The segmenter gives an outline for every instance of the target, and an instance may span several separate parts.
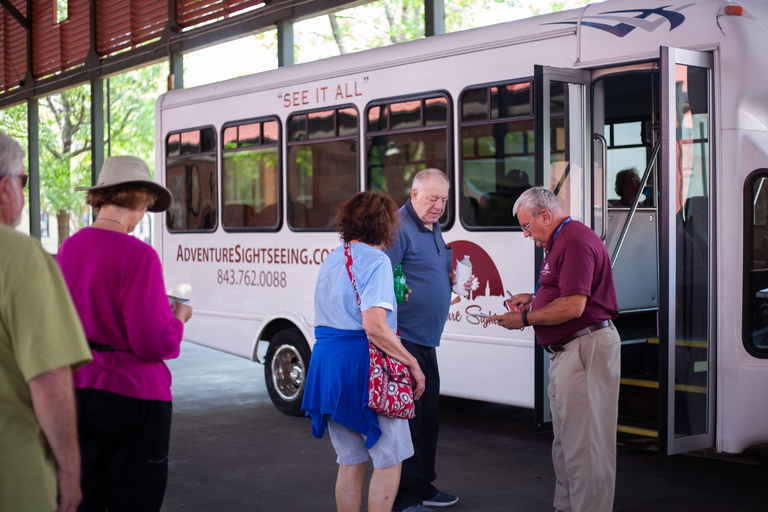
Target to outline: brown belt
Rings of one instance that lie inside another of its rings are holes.
[[[611,320],[606,320],[602,322],[580,330],[552,343],[547,345],[543,345],[543,348],[550,353],[556,353],[564,350],[566,344],[575,339],[585,335],[608,327],[612,325]]]

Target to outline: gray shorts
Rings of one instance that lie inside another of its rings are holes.
[[[372,460],[374,468],[386,468],[395,465],[412,456],[414,452],[408,423],[407,419],[391,418],[381,415],[377,415],[382,435],[370,450],[365,447],[366,436],[333,422],[328,416],[328,430],[330,434],[332,443],[337,454],[337,463],[341,465],[357,465]]]

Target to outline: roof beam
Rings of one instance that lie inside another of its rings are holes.
[[[90,54],[84,66],[29,83],[23,83],[21,87],[0,94],[0,110],[36,98],[44,97],[62,90],[88,83],[98,78],[103,78],[166,60],[172,55],[179,55],[239,38],[273,29],[281,22],[294,22],[369,3],[370,0],[314,0],[307,2],[300,0],[271,0],[263,7],[240,15],[184,32],[179,32],[170,25],[162,34],[160,40],[126,52],[100,59]],[[0,4],[27,28],[32,24],[15,9],[9,0],[0,0]],[[169,14],[175,14],[176,0],[168,0]],[[174,15],[168,18],[171,25],[176,21]]]
[[[9,0],[0,0],[0,5],[2,5],[21,26],[27,31],[29,31],[31,27],[31,23],[29,19],[24,17],[13,5]]]

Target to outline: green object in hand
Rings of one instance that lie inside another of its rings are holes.
[[[394,278],[394,288],[397,302],[401,303],[405,301],[406,293],[407,292],[406,279],[400,264],[396,264],[393,276]]]

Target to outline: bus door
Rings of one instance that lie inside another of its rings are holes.
[[[661,233],[660,315],[661,365],[660,405],[661,425],[659,432],[660,451],[664,454],[673,454],[714,446],[715,384],[715,328],[714,229],[714,179],[712,93],[713,54],[661,47],[661,160],[660,187],[663,193],[660,203]]]
[[[548,186],[558,197],[566,212],[574,219],[589,225],[591,221],[586,204],[590,204],[589,169],[591,145],[589,139],[590,114],[589,97],[590,72],[585,71],[535,66],[534,73],[535,85],[534,96],[535,184]],[[549,359],[543,349],[536,343],[535,348],[535,431],[539,433],[551,431],[551,410],[547,394]],[[543,249],[536,248],[534,283],[538,278],[538,272],[543,259]]]
[[[605,242],[611,260],[620,313],[615,322],[622,339],[621,391],[619,401],[619,431],[658,439],[662,455],[713,446],[712,352],[710,314],[712,292],[710,228],[712,215],[711,200],[711,55],[664,48],[661,61],[593,72],[593,200],[592,207],[593,227]]]
[[[619,431],[654,438],[659,434],[659,257],[660,253],[658,168],[661,139],[659,128],[659,67],[656,61],[593,71],[592,93],[593,99],[593,228],[605,243],[611,262],[620,314],[615,323],[622,339],[621,358],[621,386],[619,402]]]

